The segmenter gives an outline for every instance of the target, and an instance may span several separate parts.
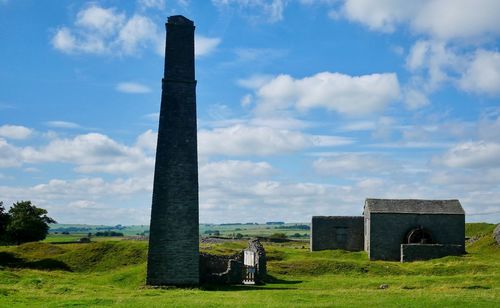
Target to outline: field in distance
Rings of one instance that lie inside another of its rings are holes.
[[[309,252],[307,241],[292,241],[280,243],[264,243],[267,252],[269,280],[264,286],[202,286],[198,288],[149,288],[144,285],[146,264],[147,242],[127,239],[116,241],[105,240],[88,243],[58,244],[44,243],[29,243],[19,246],[0,246],[0,306],[51,307],[82,306],[98,307],[116,305],[128,307],[199,306],[209,307],[260,306],[302,306],[343,307],[350,306],[444,307],[448,306],[467,307],[500,307],[500,250],[491,235],[494,225],[488,224],[466,224],[467,236],[471,239],[467,245],[468,254],[462,257],[448,257],[430,261],[409,263],[368,261],[365,252],[348,252],[340,250]],[[204,243],[201,247],[203,251],[219,254],[230,254],[246,246],[246,240],[237,240],[223,243]]]
[[[310,223],[297,223],[269,222],[264,224],[250,223],[207,224],[200,224],[200,236],[205,237],[216,236],[234,238],[246,238],[258,236],[270,236],[274,234],[283,234],[290,239],[303,240],[308,240],[310,232]],[[93,241],[112,240],[122,239],[119,237],[126,237],[140,239],[146,239],[149,233],[149,225],[135,225],[127,226],[117,225],[113,226],[99,225],[58,224],[51,224],[48,237],[43,241],[48,243],[59,242],[71,242],[79,240],[90,235]],[[115,236],[106,236],[106,232],[114,232]]]

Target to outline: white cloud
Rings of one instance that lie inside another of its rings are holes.
[[[65,27],[61,27],[56,33],[52,39],[52,43],[53,47],[61,51],[66,53],[70,53],[74,52],[77,48],[77,44],[76,39],[72,33],[71,34],[71,30]]]
[[[82,173],[146,173],[152,170],[154,163],[153,157],[146,155],[140,146],[130,147],[124,145],[117,142],[105,135],[93,133],[79,135],[70,139],[55,139],[51,141],[46,145],[38,148],[32,147],[27,147],[18,149],[22,157],[22,162],[34,164],[51,162],[62,163],[67,163],[76,165],[75,171]]]
[[[478,125],[478,137],[482,140],[498,142],[500,143],[500,114],[495,114],[491,115],[486,114],[480,118]]]
[[[142,13],[135,13],[130,17],[115,8],[105,8],[95,4],[88,5],[78,12],[73,27],[59,27],[52,38],[51,42],[54,48],[65,53],[84,53],[104,55],[138,55],[141,51],[150,49],[160,56],[164,56],[165,46],[164,33],[152,19],[142,14],[146,8],[162,9],[165,1],[157,0],[143,0],[138,3]],[[195,56],[203,56],[214,52],[222,39],[195,35]],[[186,5],[185,1],[179,1],[178,5]]]
[[[159,112],[154,112],[156,113],[150,113],[143,116],[143,118],[144,118],[157,122],[159,119]]]
[[[325,158],[319,158],[313,162],[313,167],[316,173],[321,175],[325,175],[341,177],[347,175],[359,174],[380,173],[385,173],[396,168],[396,163],[378,154],[362,153],[340,153],[333,155],[331,155]]]
[[[242,87],[248,89],[255,90],[262,87],[274,79],[274,76],[270,75],[257,74],[251,76],[247,78],[237,80],[237,84]]]
[[[231,155],[235,156],[256,155],[260,156],[289,153],[301,150],[305,148],[317,146],[335,146],[349,144],[354,141],[343,137],[310,135],[296,131],[292,131],[261,126],[248,126],[239,124],[233,126],[221,128],[216,128],[212,130],[200,130],[198,134],[198,146],[200,155]]]
[[[466,142],[458,144],[450,149],[440,157],[435,158],[434,162],[446,165],[446,166],[454,168],[475,168],[500,166],[500,160],[497,158],[500,157],[500,144],[493,142],[477,141],[475,142]]]
[[[74,23],[74,27],[61,27],[57,30],[52,39],[52,44],[54,48],[66,53],[78,53],[126,55],[137,54],[140,50],[151,47],[156,50],[161,43],[162,39],[157,27],[153,21],[147,17],[137,14],[128,19],[124,13],[118,11],[114,8],[104,8],[96,4],[91,4],[78,12]]]
[[[218,180],[223,180],[240,179],[249,177],[253,178],[267,176],[273,173],[274,170],[270,164],[266,162],[256,162],[232,160],[226,160],[224,161],[210,162],[199,167],[200,182],[210,184]]]
[[[96,31],[105,34],[111,34],[121,27],[125,20],[125,15],[122,13],[117,13],[114,8],[105,9],[94,4],[92,4],[85,9],[78,12],[76,19],[75,24],[83,28],[86,28],[92,31]]]
[[[406,66],[412,73],[416,74],[413,78],[413,82],[423,89],[415,89],[415,91],[429,93],[437,89],[443,83],[453,80],[453,76],[462,71],[466,64],[466,57],[462,55],[457,51],[446,45],[446,43],[441,41],[436,41],[418,40],[412,47],[406,61]],[[410,97],[409,106],[413,105]]]
[[[221,9],[234,8],[240,11],[242,15],[248,18],[254,22],[262,22],[263,19],[268,22],[273,23],[279,21],[283,19],[283,13],[285,8],[287,4],[287,0],[212,0],[213,4]]]
[[[459,85],[463,90],[479,93],[484,93],[492,95],[496,95],[500,94],[500,52],[495,52],[483,50],[477,50],[472,60],[468,64],[467,68],[459,81]]]
[[[418,2],[408,1],[403,2],[396,0],[371,1],[369,0],[345,0],[340,13],[348,19],[354,21],[367,25],[371,29],[386,32],[390,32],[394,31],[396,24],[410,18],[420,6]]]
[[[241,106],[246,107],[250,106],[252,104],[252,100],[253,98],[251,94],[245,94],[247,95],[243,96],[240,102]]]
[[[214,52],[219,44],[220,44],[221,40],[220,38],[212,38],[199,35],[195,35],[195,56],[200,57],[200,56],[204,56],[210,54]]]
[[[75,129],[80,128],[82,127],[78,124],[73,122],[64,121],[57,120],[53,121],[49,121],[45,123],[48,126],[54,128],[58,128]]]
[[[413,88],[408,88],[404,90],[404,101],[408,109],[412,110],[421,108],[430,104],[430,102],[428,98],[423,92]]]
[[[500,21],[496,13],[500,8],[500,2],[493,0],[438,0],[416,1],[385,0],[381,1],[361,0],[345,0],[339,12],[333,15],[341,15],[348,19],[365,25],[373,30],[391,32],[401,25],[408,25],[414,32],[424,34],[434,38],[446,40],[455,39],[466,39],[475,38],[487,35],[500,35]]]
[[[25,139],[29,137],[33,132],[33,130],[23,126],[13,125],[3,125],[1,126],[0,127],[0,137],[2,137],[10,139]]]
[[[152,176],[144,176],[140,177],[124,179],[120,178],[108,181],[98,177],[91,177],[72,180],[52,179],[45,183],[28,186],[0,186],[0,194],[8,205],[22,198],[30,199],[35,204],[48,210],[50,216],[62,223],[96,223],[115,224],[127,222],[132,223],[146,223],[149,216],[150,195],[152,188]],[[136,201],[137,195],[144,195],[149,194],[148,200]]]
[[[150,151],[156,151],[157,139],[157,133],[152,131],[151,129],[150,129],[138,136],[136,143],[136,144],[139,148],[144,149]]]
[[[126,93],[137,94],[147,93],[151,92],[151,89],[147,86],[143,84],[135,82],[123,82],[116,85],[115,89],[120,92]]]
[[[0,138],[0,168],[13,167],[21,166],[22,164],[22,158],[19,149],[14,146],[9,144],[6,140]]]
[[[500,21],[496,12],[500,11],[500,2],[493,0],[435,0],[431,1],[421,2],[421,8],[416,11],[411,17],[412,26],[417,32],[426,33],[434,37],[443,39],[464,38],[472,38],[491,34],[496,35],[500,34]]]
[[[400,94],[399,84],[396,74],[392,73],[376,74],[357,76],[351,76],[338,73],[323,72],[303,79],[295,79],[288,75],[279,75],[261,87],[256,91],[257,103],[256,112],[264,114],[275,111],[286,110],[292,107],[301,111],[305,111],[315,108],[322,108],[350,115],[358,115],[367,114],[383,110],[389,104],[397,100]]]
[[[150,45],[155,46],[161,45],[162,39],[155,23],[147,17],[139,15],[135,15],[130,19],[129,19],[123,27],[119,30],[117,40],[118,43],[126,54],[134,54],[140,48],[144,48]]]

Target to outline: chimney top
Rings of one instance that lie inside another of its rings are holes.
[[[181,15],[176,15],[172,16],[169,16],[168,18],[168,22],[169,24],[182,25],[187,25],[192,26],[194,25],[193,21],[192,21]]]

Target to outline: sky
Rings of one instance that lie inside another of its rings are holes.
[[[313,215],[361,215],[365,198],[459,199],[467,214],[466,220],[500,223],[500,0],[379,0],[188,0],[86,1],[0,0],[0,199],[7,207],[20,200],[30,200],[60,223],[107,224],[149,224],[154,163],[163,70],[166,17],[181,14],[195,22],[200,209],[200,223],[288,221],[308,223]]]

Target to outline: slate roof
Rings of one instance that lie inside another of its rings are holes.
[[[464,215],[465,213],[459,201],[460,200],[430,200],[408,199],[373,199],[369,198],[365,200],[364,212],[365,211],[372,213],[402,213],[425,214],[447,214]]]

